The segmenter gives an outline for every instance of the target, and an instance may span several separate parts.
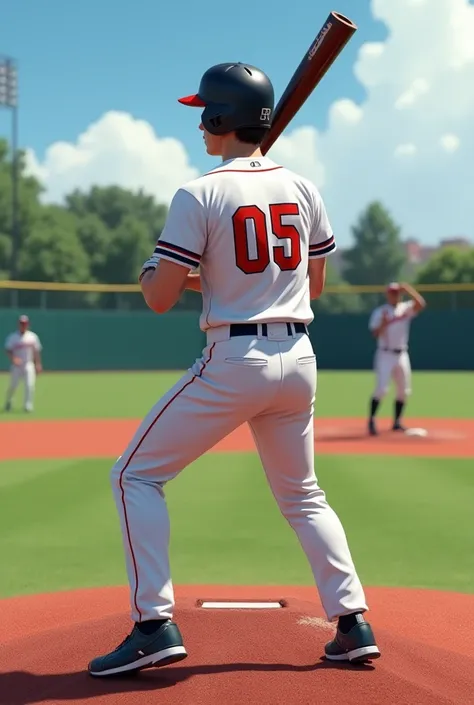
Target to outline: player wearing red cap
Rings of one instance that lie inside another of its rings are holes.
[[[18,330],[9,334],[5,342],[5,351],[10,360],[10,380],[5,403],[5,411],[10,411],[12,407],[12,401],[14,393],[19,383],[23,380],[24,386],[24,411],[33,412],[33,401],[35,389],[36,375],[42,370],[41,361],[41,354],[42,346],[38,335],[29,329],[30,322],[28,316],[23,315],[18,318]]]
[[[376,375],[376,387],[370,402],[370,412],[368,424],[368,430],[371,435],[377,435],[375,416],[381,400],[387,392],[392,378],[396,387],[396,397],[394,409],[393,431],[405,430],[401,422],[401,418],[407,397],[411,392],[411,367],[408,349],[409,332],[411,321],[427,305],[424,299],[410,284],[393,282],[386,287],[386,303],[378,307],[372,312],[369,322],[369,329],[377,340],[377,347],[374,359],[374,368]],[[403,293],[409,297],[409,301],[402,301]]]

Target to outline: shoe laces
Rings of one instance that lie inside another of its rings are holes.
[[[114,651],[118,651],[119,650],[125,645],[129,642],[133,634],[133,630],[129,635],[127,635],[123,641],[116,647]]]

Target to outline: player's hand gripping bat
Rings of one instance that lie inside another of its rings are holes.
[[[273,117],[272,125],[261,146],[262,153],[266,154],[325,75],[330,67],[357,29],[357,27],[351,20],[337,12],[331,12],[317,36],[294,73],[275,109]]]

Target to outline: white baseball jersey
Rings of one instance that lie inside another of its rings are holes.
[[[28,330],[22,334],[18,331],[11,333],[7,338],[5,344],[5,349],[10,352],[16,357],[20,358],[22,366],[23,366],[34,361],[34,351],[40,352],[42,348],[40,340],[37,334]]]
[[[148,413],[112,469],[112,485],[119,514],[129,582],[133,622],[173,618],[174,594],[169,561],[169,516],[162,487],[243,423],[250,427],[270,487],[282,513],[295,530],[308,559],[329,622],[342,614],[367,610],[364,592],[356,571],[341,522],[327,502],[315,476],[313,408],[316,395],[317,361],[310,337],[302,331],[293,334],[283,322],[312,322],[308,270],[309,258],[326,256],[337,248],[322,200],[315,186],[264,157],[232,159],[178,190],[172,202],[165,227],[157,244],[153,263],[160,257],[200,271],[203,307],[200,323],[207,340],[202,355]],[[227,326],[251,321],[267,322],[266,334],[232,335]],[[186,427],[186,443],[178,430]]]
[[[369,322],[369,329],[373,330],[381,324],[384,311],[387,313],[391,322],[386,328],[384,332],[378,337],[378,348],[392,350],[406,350],[408,347],[409,333],[411,321],[416,314],[414,310],[414,301],[400,302],[394,306],[387,303],[380,306],[372,312]]]
[[[280,166],[266,157],[229,159],[210,172],[188,183],[178,190],[171,203],[165,227],[155,249],[160,258],[171,260],[200,271],[203,306],[200,322],[201,330],[234,323],[287,321],[310,323],[313,319],[309,293],[308,260],[327,256],[336,250],[336,243],[324,204],[316,187],[308,180]]]

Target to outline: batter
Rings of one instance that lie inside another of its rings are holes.
[[[33,412],[36,375],[42,371],[41,357],[42,345],[38,335],[29,329],[30,322],[27,315],[21,315],[18,320],[18,330],[9,334],[5,342],[5,349],[10,361],[10,381],[7,391],[5,406],[5,411],[11,411],[13,396],[20,382],[24,383],[24,398],[23,407],[25,412]]]
[[[164,229],[151,258],[144,263],[140,278],[144,298],[151,309],[161,315],[173,307],[186,288],[202,293],[203,305],[200,324],[208,339],[203,354],[175,386],[152,408],[112,470],[112,483],[121,525],[130,590],[133,631],[116,650],[89,663],[89,674],[101,677],[177,661],[187,656],[179,628],[173,620],[174,597],[169,560],[170,525],[164,490],[166,483],[240,425],[249,423],[269,485],[280,509],[297,536],[309,561],[328,620],[337,621],[337,635],[325,648],[328,659],[364,661],[380,656],[371,627],[364,619],[367,604],[341,522],[329,504],[315,477],[313,411],[316,388],[316,357],[306,330],[313,318],[310,300],[320,297],[324,287],[327,256],[337,248],[322,198],[312,183],[263,156],[259,146],[270,125],[274,108],[274,90],[268,77],[254,66],[228,63],[212,67],[202,77],[198,94],[181,99],[181,103],[203,109],[200,126],[208,154],[222,158],[218,167],[179,189],[172,200]],[[202,634],[203,639],[212,639],[212,634]]]
[[[400,431],[406,430],[401,421],[406,401],[411,392],[411,365],[408,349],[410,325],[413,319],[420,311],[426,307],[426,300],[412,287],[405,283],[392,282],[386,289],[386,303],[378,307],[372,312],[369,322],[369,329],[377,340],[377,346],[374,359],[374,367],[376,375],[376,387],[370,402],[370,413],[368,423],[369,435],[377,435],[375,418],[381,399],[386,395],[391,380],[393,379],[396,387],[396,397],[394,406],[393,431]],[[401,300],[403,294],[409,295],[410,301]]]

